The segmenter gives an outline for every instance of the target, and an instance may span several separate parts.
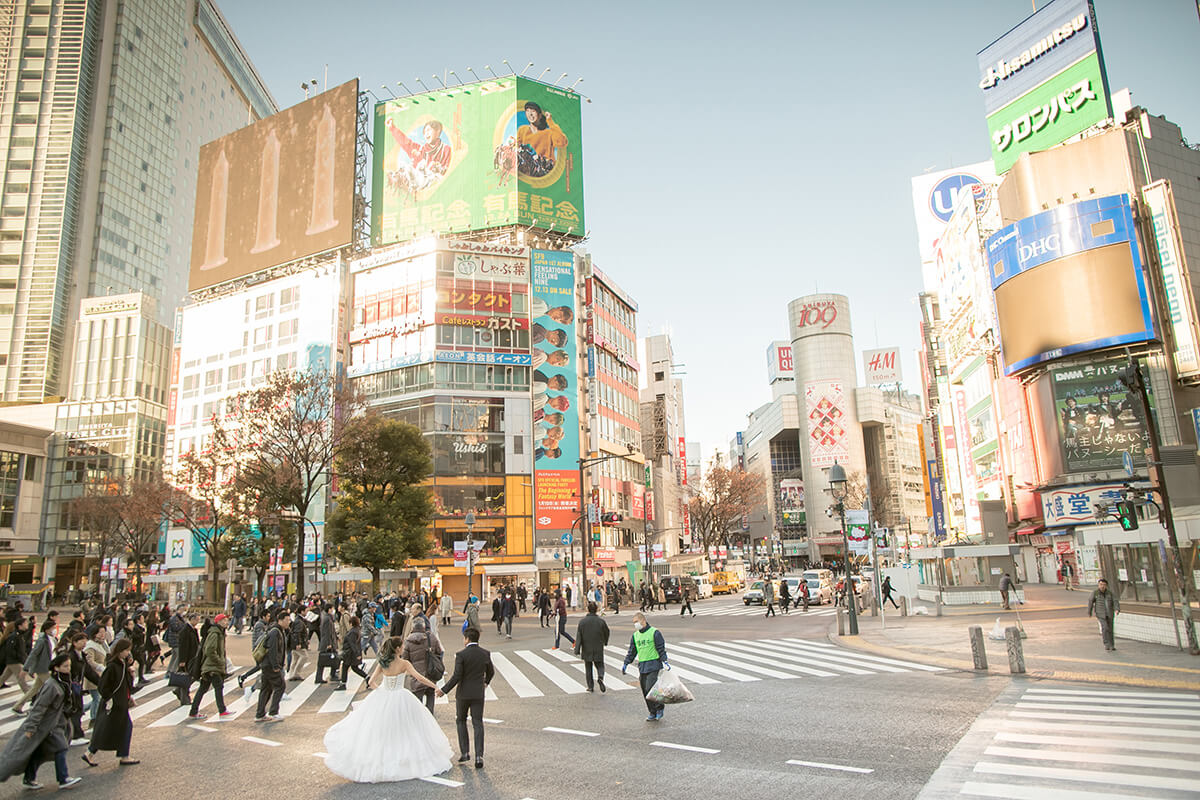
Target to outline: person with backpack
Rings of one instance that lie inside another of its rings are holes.
[[[336,626],[328,604],[324,604],[321,609],[318,622],[318,664],[314,683],[321,684],[327,682],[323,679],[325,668],[330,668],[331,676],[336,675],[337,667],[337,661],[336,656],[338,641]]]
[[[226,678],[226,636],[230,618],[224,614],[218,614],[208,629],[200,651],[195,673],[201,683],[192,701],[188,719],[201,720],[208,716],[199,712],[204,694],[210,687],[213,691],[220,719],[233,717],[233,712],[228,711],[223,697],[223,685]]]
[[[291,624],[291,617],[282,610],[253,653],[256,662],[261,668],[260,690],[255,722],[279,722],[283,719],[279,714],[279,706],[285,691],[284,671],[286,659],[288,631]]]
[[[444,651],[439,641],[431,636],[423,619],[419,618],[414,620],[411,633],[404,641],[401,651],[401,658],[409,661],[422,676],[435,683],[444,676]],[[430,713],[434,714],[435,691],[414,678],[410,676],[405,678],[406,687],[425,703]]]
[[[251,642],[252,652],[257,651],[258,647],[268,628],[270,612],[263,609],[253,626],[251,633]],[[258,681],[250,687],[246,687],[245,683],[248,678],[262,670],[258,663],[238,676],[238,686],[244,690],[244,698],[248,699],[258,685]]]
[[[175,611],[168,620],[166,624],[164,636],[171,651],[167,667],[167,673],[179,671],[179,665],[181,658],[179,650],[179,634],[187,624],[186,616],[181,608],[177,607]]]
[[[362,667],[362,643],[360,621],[357,616],[350,616],[349,621],[350,627],[343,639],[341,658],[340,684],[334,687],[335,691],[348,689],[346,682],[349,671],[353,671],[365,680],[367,676]]]
[[[25,641],[25,633],[29,622],[27,618],[18,618],[6,623],[2,640],[0,640],[0,664],[3,668],[0,678],[0,683],[6,683],[10,680],[15,680],[23,693],[29,690],[24,669],[24,663],[29,654]]]
[[[11,710],[14,714],[23,715],[25,704],[36,697],[43,684],[50,678],[50,663],[57,645],[56,629],[57,623],[53,617],[48,617],[42,626],[41,633],[26,659],[23,670],[34,677],[34,681],[31,686],[13,706]]]

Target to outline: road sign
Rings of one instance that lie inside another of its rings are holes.
[[[573,535],[570,533],[564,533],[561,538],[561,543],[564,545],[569,545],[573,543]]]
[[[604,575],[604,569],[600,567],[597,567],[595,571],[596,575],[599,577]]]
[[[587,567],[591,568],[595,566],[595,561],[592,559],[588,559],[586,563]]]
[[[1132,456],[1130,452],[1127,450],[1122,452],[1122,465],[1127,477],[1134,477],[1134,464]]]

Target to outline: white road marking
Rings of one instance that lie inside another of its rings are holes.
[[[996,774],[1034,778],[1057,779],[1106,784],[1117,784],[1147,788],[1175,789],[1194,792],[1200,791],[1200,781],[1192,779],[1181,779],[1158,776],[1080,769],[1044,767],[1024,764],[1008,764],[992,762],[980,762],[975,765],[974,772],[986,774]]]
[[[1159,715],[1179,716],[1200,718],[1200,709],[1189,709],[1150,707],[1143,706],[1130,708],[1107,705],[1078,705],[1064,706],[1060,703],[1049,703],[1021,701],[1015,704],[1017,708],[1036,709],[1057,709],[1103,712],[1109,714],[1130,714],[1143,713]],[[1121,718],[1110,718],[1114,721]]]
[[[686,745],[674,743],[657,741],[649,743],[652,746],[675,749],[708,754],[716,754],[721,752],[720,750],[695,746]]]
[[[560,650],[552,650],[542,650],[551,657],[563,662],[567,663],[586,676],[586,668],[584,663],[570,655],[564,653]],[[628,690],[635,687],[619,679],[615,680],[610,671],[606,669],[605,677],[606,683],[606,688],[611,688],[615,690]]]
[[[321,758],[323,759],[328,757],[328,754],[323,752],[316,752],[312,754],[312,756]]]
[[[712,684],[717,684],[721,682],[715,679],[679,667],[673,664],[671,669],[681,678],[701,685]],[[610,652],[617,656],[622,664],[627,652],[614,646],[605,646],[606,652]],[[629,666],[636,668],[636,661]],[[638,686],[636,683],[630,686]],[[750,680],[758,680],[753,678]]]
[[[199,724],[192,724],[187,727],[194,729],[206,732],[217,732],[218,729]]]
[[[543,692],[534,685],[503,653],[492,653],[492,661],[495,668],[518,696],[522,698],[529,697],[543,696]]]
[[[727,658],[710,652],[703,646],[698,646],[692,643],[684,644],[673,643],[670,651],[669,660],[673,659],[673,653],[681,652],[718,663],[774,678],[783,679],[795,679],[797,675],[751,664],[731,658]]]
[[[567,734],[588,737],[596,737],[600,735],[599,733],[554,727],[545,727],[541,730],[548,732]]]
[[[933,667],[887,658],[866,655],[852,650],[842,649],[832,652],[824,648],[817,648],[805,640],[787,638],[778,641],[783,644],[788,644],[805,652],[811,653],[825,659],[886,672],[903,672],[912,669],[919,669],[932,672],[942,671],[941,667]]]
[[[454,787],[462,787],[465,783],[435,776],[420,777],[419,780],[440,785]]]
[[[1160,725],[1168,722],[1172,725],[1200,726],[1200,720],[1178,719],[1167,720],[1151,716],[1145,717],[1135,717],[1125,716],[1117,718],[1103,714],[1086,714],[1056,713],[1048,711],[1029,711],[1013,710],[1008,716],[1016,718],[1029,718],[1049,720],[1093,721],[1106,723],[1104,727],[1105,731],[1111,730],[1111,724],[1115,722],[1129,723],[1133,722],[1154,725]]]
[[[989,746],[984,751],[985,755],[1002,757],[1101,764],[1141,767],[1158,770],[1170,770],[1192,772],[1200,772],[1200,764],[1179,759],[1167,758],[1159,758],[1113,753],[1097,753],[1077,751],[1032,749],[1026,748],[999,746]]]
[[[1097,796],[1095,792],[1066,790],[1059,788],[1047,788],[1025,785],[1001,783],[984,783],[969,781],[962,786],[961,794],[997,798],[1005,800],[1094,800]],[[1108,800],[1146,800],[1144,795],[1113,794],[1107,791],[1103,796]]]
[[[528,650],[519,650],[514,652],[568,694],[583,693],[586,689],[581,682],[575,680],[559,669],[555,667]]]
[[[275,747],[282,746],[281,742],[272,741],[252,736],[242,736],[242,740],[267,746]]]
[[[1111,748],[1115,751],[1128,750],[1142,750],[1182,754],[1200,754],[1200,744],[1192,744],[1161,741],[1147,741],[1132,737],[1117,739],[1109,739],[1088,737],[1041,735],[1028,733],[1026,728],[1019,733],[999,732],[994,737],[995,741],[1032,744],[1042,744],[1084,747]],[[1143,727],[1129,730],[1143,736],[1148,732]],[[1157,736],[1167,732],[1155,729],[1153,733]],[[1102,728],[1104,734],[1111,731],[1107,728]],[[1089,731],[1096,728],[1080,726]],[[1198,734],[1191,732],[1193,737]]]
[[[1039,694],[1069,695],[1084,696],[1137,697],[1156,698],[1163,698],[1171,700],[1185,700],[1200,701],[1200,695],[1162,692],[1133,692],[1106,690],[1084,690],[1041,688],[1030,688],[1025,691],[1024,695]]]
[[[503,720],[487,718],[483,718],[483,723],[496,724],[502,724]]]
[[[359,688],[366,682],[354,672],[350,671],[347,676],[346,689],[339,691],[335,690],[318,711],[318,713],[342,713],[348,710]],[[364,662],[362,666],[363,671],[369,676],[374,665],[374,659],[370,662]]]
[[[1074,704],[1082,700],[1087,702],[1117,705],[1138,705],[1148,708],[1161,706],[1183,708],[1200,709],[1200,701],[1186,700],[1148,699],[1140,697],[1122,697],[1109,695],[1099,696],[1064,696],[1048,694],[1027,692],[1023,699],[1030,701],[1036,701],[1046,703],[1061,703]]]
[[[290,699],[281,701],[279,709],[279,714],[284,717],[291,716],[315,691],[317,687],[315,683],[315,672],[297,685],[293,682],[288,693]]]
[[[1096,731],[1096,724],[1035,722],[1031,719],[1011,719],[1000,722],[1002,727],[1028,731],[1041,731],[1050,733],[1063,732],[1074,732],[1091,733]],[[1154,728],[1155,735],[1166,737],[1200,739],[1200,730],[1190,730],[1174,728]],[[1105,734],[1112,735],[1127,734],[1135,736],[1144,736],[1146,732],[1145,728],[1135,726],[1105,725],[1102,729]],[[1027,714],[1021,716],[1032,717],[1040,717],[1036,714]],[[1098,715],[1095,719],[1104,719]],[[1056,717],[1063,715],[1050,715]]]
[[[708,642],[705,646],[724,648],[726,652],[731,650],[740,653],[742,657],[780,668],[796,671],[820,677],[832,677],[840,674],[822,669],[817,669],[816,666],[828,667],[831,665],[802,656],[798,653],[779,651],[761,647],[755,642],[747,640],[737,640],[730,642]],[[853,674],[872,674],[868,671],[852,668],[840,668]],[[800,666],[797,662],[813,664],[813,667]]]
[[[865,774],[874,772],[873,769],[817,762],[813,762],[797,760],[789,760],[785,763],[791,765],[827,769]]]

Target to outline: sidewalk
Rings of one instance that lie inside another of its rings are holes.
[[[869,610],[859,617],[859,636],[837,636],[836,622],[830,629],[829,639],[841,645],[883,656],[911,660],[958,670],[974,671],[967,628],[978,624],[983,630],[990,674],[1010,674],[1005,641],[987,638],[998,617],[1003,627],[1021,623],[1028,637],[1022,641],[1027,673],[1030,677],[1200,691],[1200,659],[1172,647],[1118,638],[1116,652],[1104,651],[1096,621],[1087,617],[1087,603],[1091,591],[1068,592],[1060,587],[1024,584],[1026,603],[1006,612],[997,605],[944,608],[942,617],[936,617],[932,604],[916,603],[929,609],[929,615],[902,616],[889,606],[885,619],[870,615]]]

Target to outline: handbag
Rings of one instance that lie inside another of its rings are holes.
[[[167,672],[167,682],[169,687],[185,689],[191,686],[192,680],[191,676],[185,672]]]
[[[340,664],[340,659],[337,653],[327,651],[319,654],[318,659],[318,668],[327,668],[335,670],[339,668]]]
[[[433,652],[431,635],[427,634],[427,655],[425,676],[435,682],[441,679],[445,673],[445,667],[442,653]]]

